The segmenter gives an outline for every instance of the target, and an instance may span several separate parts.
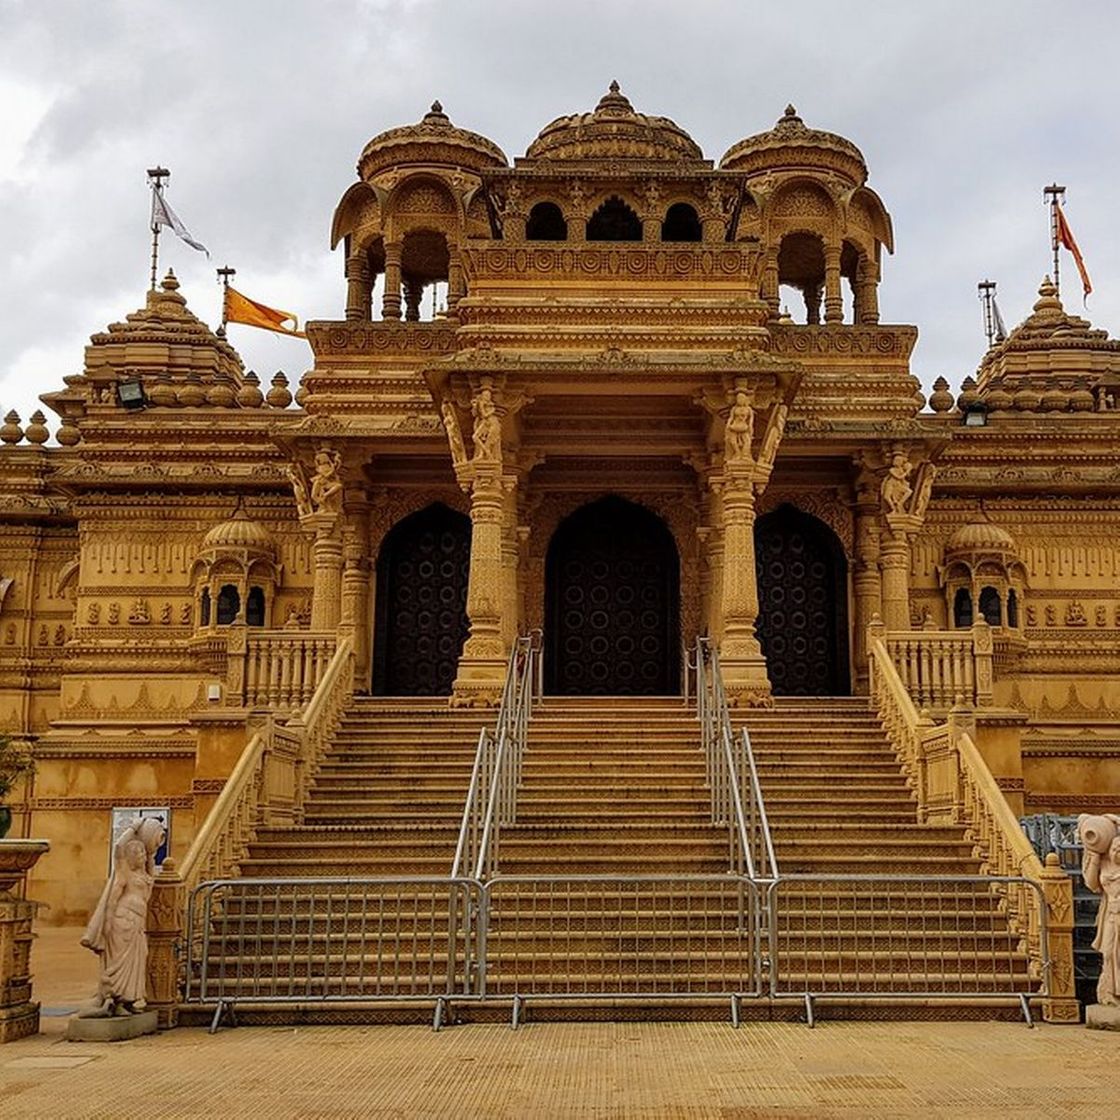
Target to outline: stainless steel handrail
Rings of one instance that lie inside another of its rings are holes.
[[[746,727],[737,738],[732,731],[729,707],[720,669],[718,651],[709,638],[697,638],[694,667],[697,714],[700,724],[708,783],[711,791],[712,823],[728,827],[732,871],[759,880],[777,879],[779,871],[750,739]]]
[[[500,828],[515,820],[528,725],[534,703],[539,700],[541,692],[541,631],[535,630],[516,639],[511,650],[500,704],[494,728],[483,728],[480,733],[451,873],[452,878],[468,876],[483,880],[496,871]]]

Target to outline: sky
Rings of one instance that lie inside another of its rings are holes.
[[[174,267],[192,311],[215,326],[220,316],[219,264],[234,266],[240,291],[309,319],[343,318],[345,295],[342,254],[329,249],[330,219],[365,142],[381,130],[418,120],[437,97],[455,124],[486,134],[513,159],[555,116],[591,109],[615,78],[638,110],[672,117],[716,160],[737,139],[769,128],[791,101],[809,126],[840,133],[859,145],[894,223],[896,254],[885,259],[880,294],[883,321],[919,325],[913,368],[927,390],[939,374],[955,385],[977,367],[985,346],[976,282],[991,277],[1008,326],[1028,315],[1040,281],[1052,266],[1043,185],[1056,181],[1068,187],[1066,215],[1084,253],[1095,286],[1085,311],[1069,255],[1062,262],[1065,304],[1112,333],[1120,333],[1120,228],[1115,203],[1120,177],[1120,6],[1110,0],[1058,5],[1033,0],[757,3],[753,0],[304,0],[192,0],[190,4],[126,0],[0,0],[0,415],[14,407],[26,420],[38,398],[81,369],[88,336],[143,304],[150,250],[147,168],[159,164],[172,170],[166,197],[210,259],[165,234],[160,268]],[[311,364],[307,343],[235,325],[229,339],[262,378],[282,368],[295,380]]]

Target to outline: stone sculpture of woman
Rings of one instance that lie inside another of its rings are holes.
[[[881,496],[886,512],[890,514],[904,514],[907,510],[907,503],[913,491],[908,481],[912,468],[908,458],[904,453],[896,452],[892,457],[892,462],[881,484]]]
[[[501,422],[494,403],[491,390],[485,386],[473,403],[475,422],[473,432],[475,459],[480,461],[501,462]]]
[[[163,823],[156,817],[139,817],[131,822],[114,846],[112,868],[109,879],[80,943],[98,954],[101,965],[97,997],[94,1004],[80,1013],[84,1019],[130,1014],[143,1009],[146,1001],[147,945],[146,929],[148,906],[156,873],[154,858],[166,835]]]
[[[317,452],[315,458],[315,473],[310,486],[310,501],[316,511],[336,513],[342,510],[343,486],[339,473],[341,458],[337,451],[324,449]]]
[[[1097,934],[1091,946],[1102,954],[1102,967],[1097,989],[1097,1000],[1100,1005],[1120,1006],[1120,826],[1120,816],[1113,815],[1095,816],[1083,814],[1079,817],[1078,830],[1083,846],[1083,874],[1086,885],[1102,896],[1098,913]]]
[[[754,416],[747,393],[741,390],[737,391],[725,427],[725,457],[729,462],[744,461],[750,458]]]

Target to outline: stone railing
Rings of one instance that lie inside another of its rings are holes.
[[[149,985],[162,1029],[176,1025],[180,985],[175,946],[186,934],[186,904],[198,884],[212,879],[236,877],[259,827],[299,821],[308,788],[327,742],[351,696],[353,687],[353,642],[349,637],[339,642],[307,706],[282,725],[272,723],[253,734],[179,866],[169,858],[157,877],[149,910]]]
[[[1003,884],[1003,897],[1008,919],[1039,975],[1048,968],[1044,1017],[1051,1022],[1077,1022],[1079,1009],[1074,994],[1072,940],[1073,918],[1072,884],[1053,856],[1042,865],[970,735],[971,708],[954,707],[945,723],[935,724],[926,708],[919,713],[895,666],[894,657],[873,625],[869,638],[870,701],[895,749],[917,799],[919,820],[927,824],[962,824],[982,863],[982,873],[1000,877],[1026,879],[1038,884],[1046,911],[1046,944],[1042,939],[1043,922],[1039,891],[1028,884]]]
[[[310,702],[334,655],[337,642],[334,634],[291,630],[248,630],[246,637],[244,660],[242,702],[246,707],[280,710],[299,709]]]
[[[887,632],[881,621],[872,620],[869,633],[883,641],[904,686],[918,707],[947,711],[958,699],[971,706],[986,707],[992,705],[993,669],[993,638],[991,626],[981,620],[968,629],[944,631],[933,630],[895,631]]]

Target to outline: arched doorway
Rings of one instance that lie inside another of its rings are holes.
[[[757,629],[774,695],[846,695],[850,693],[847,611],[847,566],[840,540],[822,521],[786,505],[757,519],[755,530],[756,566],[760,610]]]
[[[397,696],[450,694],[468,627],[466,608],[471,530],[469,518],[438,503],[401,520],[385,537],[378,556],[372,687],[375,694]]]
[[[562,522],[551,539],[546,560],[545,649],[545,688],[548,693],[567,695],[667,695],[679,692],[679,556],[671,532],[657,515],[618,497],[607,497],[579,509]]]

